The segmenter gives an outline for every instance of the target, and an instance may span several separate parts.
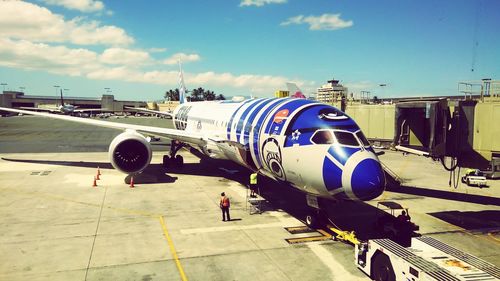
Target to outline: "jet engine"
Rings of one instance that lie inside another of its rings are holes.
[[[152,156],[152,152],[150,144],[144,136],[134,131],[127,131],[114,138],[109,147],[109,155],[112,166],[118,170],[128,174],[133,174],[142,172],[150,163]]]

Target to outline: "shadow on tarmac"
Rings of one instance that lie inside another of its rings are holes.
[[[500,229],[500,211],[496,210],[485,210],[476,212],[472,211],[467,211],[463,212],[459,211],[446,211],[442,212],[430,213],[428,214],[433,216],[449,223],[460,227],[468,230],[489,229]]]
[[[46,164],[51,165],[70,166],[78,167],[91,168],[95,168],[99,167],[101,169],[114,169],[110,163],[108,162],[95,162],[73,161],[65,161],[43,160],[36,160],[22,159],[18,159],[6,158],[2,157],[1,159],[6,161],[13,162],[29,163],[38,164]]]
[[[447,191],[430,189],[418,187],[404,186],[392,186],[388,185],[387,190],[392,192],[422,196],[423,197],[429,197],[448,200],[463,202],[473,203],[487,205],[491,205],[500,206],[500,198],[495,197],[491,197],[479,195],[460,193]]]
[[[173,177],[166,174],[161,164],[151,164],[145,169],[143,173],[134,176],[134,183],[137,184],[165,183],[171,183],[176,181],[178,177]],[[105,170],[108,169],[115,169],[110,163],[106,162],[95,162],[73,161],[65,161],[43,160],[15,159],[2,157],[1,159],[6,161],[13,162],[54,165],[74,167],[93,168],[97,169],[97,168]],[[130,184],[130,180],[131,176],[127,175],[124,179],[125,184]]]

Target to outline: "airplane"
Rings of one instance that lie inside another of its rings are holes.
[[[173,115],[172,112],[166,111],[161,111],[153,110],[145,108],[133,107],[126,106],[123,108],[133,111],[141,112],[149,114],[158,115],[164,118],[169,118],[171,119]]]
[[[191,147],[211,158],[231,160],[262,175],[287,184],[305,192],[308,205],[312,208],[304,220],[309,225],[313,225],[317,222],[320,209],[317,198],[340,199],[360,201],[371,200],[381,195],[385,188],[385,176],[377,155],[355,121],[337,108],[311,100],[292,98],[257,98],[240,101],[234,100],[187,102],[185,98],[185,90],[181,90],[180,104],[172,113],[174,129],[118,123],[0,107],[4,111],[27,114],[68,121],[123,130],[109,145],[109,159],[114,168],[126,174],[134,175],[142,172],[149,165],[152,158],[151,146],[144,134],[171,139],[170,152],[163,156],[163,166],[181,168],[183,164],[183,157],[177,153],[183,147]],[[182,71],[179,78],[183,83]]]
[[[306,98],[302,91],[295,83],[287,82],[286,84],[289,92],[290,97],[297,98],[301,98],[306,99]]]
[[[76,113],[89,113],[106,110],[105,109],[99,108],[79,108],[76,106],[64,102],[62,90],[61,89],[60,96],[60,105],[56,107],[39,108],[31,107],[19,107],[19,108],[27,110],[42,111],[53,113],[61,113],[67,115],[73,115]]]

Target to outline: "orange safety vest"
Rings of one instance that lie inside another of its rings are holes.
[[[224,197],[221,198],[220,203],[221,207],[229,207],[230,205],[230,203],[229,198],[228,198],[224,196]]]

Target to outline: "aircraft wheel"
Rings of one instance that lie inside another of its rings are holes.
[[[174,160],[177,167],[179,167],[179,168],[183,166],[183,157],[180,155],[176,155],[175,158],[175,160]]]
[[[164,155],[163,158],[163,160],[162,164],[164,168],[168,168],[170,165],[171,160],[169,156],[168,155]]]
[[[318,223],[318,216],[315,214],[311,213],[307,215],[306,215],[305,219],[306,225],[312,228],[313,228],[317,227]]]
[[[379,253],[375,257],[373,264],[372,278],[377,281],[394,281],[396,280],[394,271],[392,266],[388,257],[384,254]]]

